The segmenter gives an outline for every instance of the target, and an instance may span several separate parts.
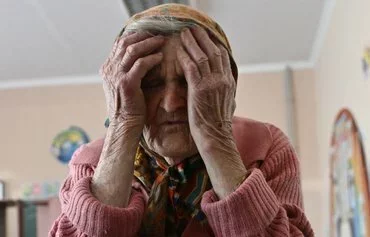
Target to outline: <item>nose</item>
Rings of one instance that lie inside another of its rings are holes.
[[[186,107],[186,89],[183,88],[175,83],[166,86],[161,103],[161,107],[167,112],[174,112],[178,110],[178,109],[182,109]]]

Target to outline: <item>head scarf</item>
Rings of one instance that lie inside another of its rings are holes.
[[[140,19],[154,17],[168,17],[169,19],[174,18],[178,20],[191,21],[207,30],[210,34],[216,38],[228,51],[230,59],[231,67],[234,78],[237,82],[238,74],[238,70],[234,59],[232,56],[232,52],[230,44],[224,32],[220,26],[211,18],[205,14],[186,5],[180,4],[170,3],[168,4],[164,4],[153,7],[142,12],[136,14],[130,18],[126,24],[127,25]],[[124,33],[125,28],[123,28],[119,35],[120,36]]]
[[[196,222],[203,227],[205,232],[212,233],[205,216],[200,207],[200,203],[203,193],[213,187],[202,159],[199,154],[188,158],[179,164],[171,166],[165,161],[165,159],[149,149],[143,138],[142,138],[136,154],[134,167],[134,175],[137,180],[142,183],[149,195],[148,205],[140,231],[140,236],[181,236],[187,225],[191,222]],[[188,6],[180,4],[164,4],[149,9],[133,16],[129,19],[126,25],[143,18],[158,17],[174,18],[178,20],[191,21],[205,29],[227,49],[229,54],[232,72],[235,80],[237,80],[238,73],[229,42],[225,34],[221,28],[216,22],[206,15]],[[123,35],[124,27],[119,36]],[[107,120],[105,125],[109,125],[109,120]]]

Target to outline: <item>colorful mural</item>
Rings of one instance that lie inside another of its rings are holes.
[[[72,126],[68,129],[63,131],[57,135],[54,139],[52,143],[51,149],[51,153],[60,161],[65,164],[69,162],[75,150],[77,150],[81,145],[89,142],[90,140],[88,136],[84,130],[80,128],[75,126]]]
[[[370,208],[369,177],[366,168],[366,160],[361,139],[361,135],[353,117],[349,110],[343,108],[337,116],[334,127],[331,143],[331,194],[330,198],[331,204],[331,212],[330,229],[332,237],[361,237],[370,236]]]
[[[367,79],[369,78],[370,70],[370,48],[368,47],[369,48],[365,48],[363,55],[362,62],[362,68],[363,70],[364,78]]]

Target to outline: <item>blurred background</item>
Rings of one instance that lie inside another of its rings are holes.
[[[0,176],[0,236],[15,237],[47,236],[47,232],[60,211],[57,193],[68,172],[67,164],[74,150],[82,144],[104,136],[105,128],[106,108],[101,79],[97,71],[110,52],[114,39],[130,15],[161,3],[176,2],[190,5],[208,14],[220,24],[229,38],[239,70],[236,115],[276,124],[289,136],[299,155],[305,210],[317,236],[370,236],[369,176],[370,170],[370,82],[368,77],[370,60],[370,0],[347,1],[343,0],[283,0],[279,1],[261,0],[194,0],[184,1],[126,0],[67,0],[63,1],[45,0],[0,0]]]

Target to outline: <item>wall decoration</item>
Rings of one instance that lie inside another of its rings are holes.
[[[71,126],[70,128],[58,134],[54,139],[52,143],[51,150],[52,154],[60,161],[65,164],[69,162],[75,150],[77,150],[81,145],[89,142],[90,140],[88,136],[84,130],[80,128],[75,126]]]
[[[330,194],[330,232],[332,237],[361,237],[370,236],[370,205],[369,178],[366,167],[366,160],[361,139],[361,135],[353,117],[349,110],[343,109],[338,114],[335,122],[332,136],[331,145],[330,163],[331,167]]]
[[[369,76],[370,72],[370,48],[365,48],[363,55],[362,62],[362,67],[364,75],[364,78],[367,79],[368,79],[370,75]]]

